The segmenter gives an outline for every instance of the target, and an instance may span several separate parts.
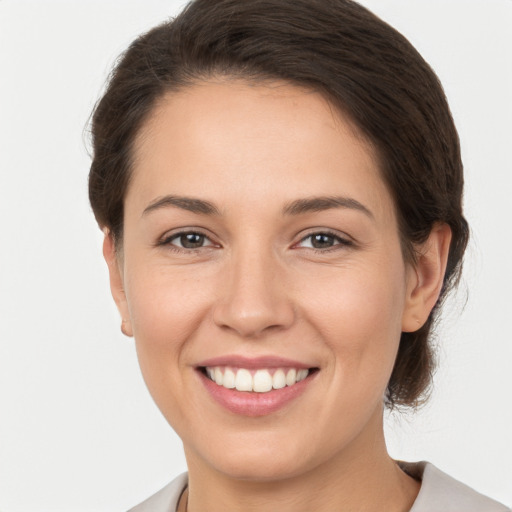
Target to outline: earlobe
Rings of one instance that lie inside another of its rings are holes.
[[[410,269],[410,274],[407,285],[406,301],[402,318],[402,332],[415,332],[426,322],[440,295],[444,279],[452,234],[449,226],[443,223],[434,225],[426,242],[419,247],[417,261],[414,267]]]
[[[121,330],[126,336],[132,337],[133,335],[128,306],[124,289],[124,283],[121,266],[122,264],[116,251],[114,239],[109,229],[104,228],[103,255],[108,267],[111,292],[122,319]]]

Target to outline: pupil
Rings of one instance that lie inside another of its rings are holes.
[[[313,236],[312,245],[316,248],[322,248],[331,247],[333,244],[333,238],[331,235],[323,234],[318,234]]]
[[[181,236],[180,241],[183,247],[188,248],[197,248],[202,246],[204,241],[204,236],[196,233],[189,233]]]

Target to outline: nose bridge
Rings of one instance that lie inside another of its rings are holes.
[[[225,269],[221,295],[215,308],[214,319],[217,325],[237,332],[241,337],[256,337],[271,328],[285,328],[293,322],[294,314],[292,304],[286,290],[284,270],[270,244],[251,243],[244,246],[234,248]]]

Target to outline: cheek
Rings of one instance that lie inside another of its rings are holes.
[[[314,282],[314,286],[303,284],[303,295],[312,297],[316,295],[316,299],[309,302],[309,307],[305,307],[308,322],[315,326],[316,331],[322,334],[323,341],[327,344],[332,355],[333,370],[337,377],[344,380],[341,389],[365,387],[364,382],[370,383],[379,380],[384,388],[392,370],[401,334],[401,322],[405,298],[405,289],[404,268],[400,258],[359,267],[340,268],[338,272],[331,272],[329,276],[318,275]]]
[[[126,292],[132,321],[135,334],[145,338],[148,333],[154,334],[147,340],[157,344],[164,338],[169,342],[181,335],[192,326],[194,317],[206,299],[205,281],[194,273],[177,271],[169,268],[148,265],[143,267],[135,267],[130,270],[126,284]]]
[[[201,323],[208,308],[209,287],[207,279],[189,272],[185,272],[170,268],[146,266],[132,269],[126,284],[126,293],[129,305],[130,315],[141,369],[149,388],[153,387],[152,382],[159,382],[167,374],[169,379],[178,374],[169,370],[181,365],[188,346],[186,342],[191,339]]]

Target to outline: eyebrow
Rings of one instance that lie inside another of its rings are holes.
[[[295,200],[287,205],[286,205],[282,212],[286,215],[298,215],[311,212],[315,212],[338,208],[343,208],[356,210],[361,212],[368,216],[369,218],[374,219],[374,215],[368,208],[358,201],[352,198],[337,196],[322,196]]]
[[[368,208],[358,201],[354,199],[340,196],[323,196],[317,197],[298,199],[286,205],[283,209],[283,214],[293,216],[311,212],[316,212],[339,208],[351,209],[360,211],[372,219],[374,218],[373,214]],[[156,199],[149,204],[143,211],[142,216],[157,210],[170,207],[174,207],[186,210],[196,214],[207,215],[220,215],[219,209],[212,203],[208,201],[200,199],[182,196],[167,195]]]
[[[174,207],[186,210],[197,214],[208,215],[220,215],[220,213],[216,206],[209,202],[204,200],[194,198],[179,196],[168,195],[163,197],[158,198],[149,204],[143,211],[142,216],[146,215],[151,212],[168,207]]]

